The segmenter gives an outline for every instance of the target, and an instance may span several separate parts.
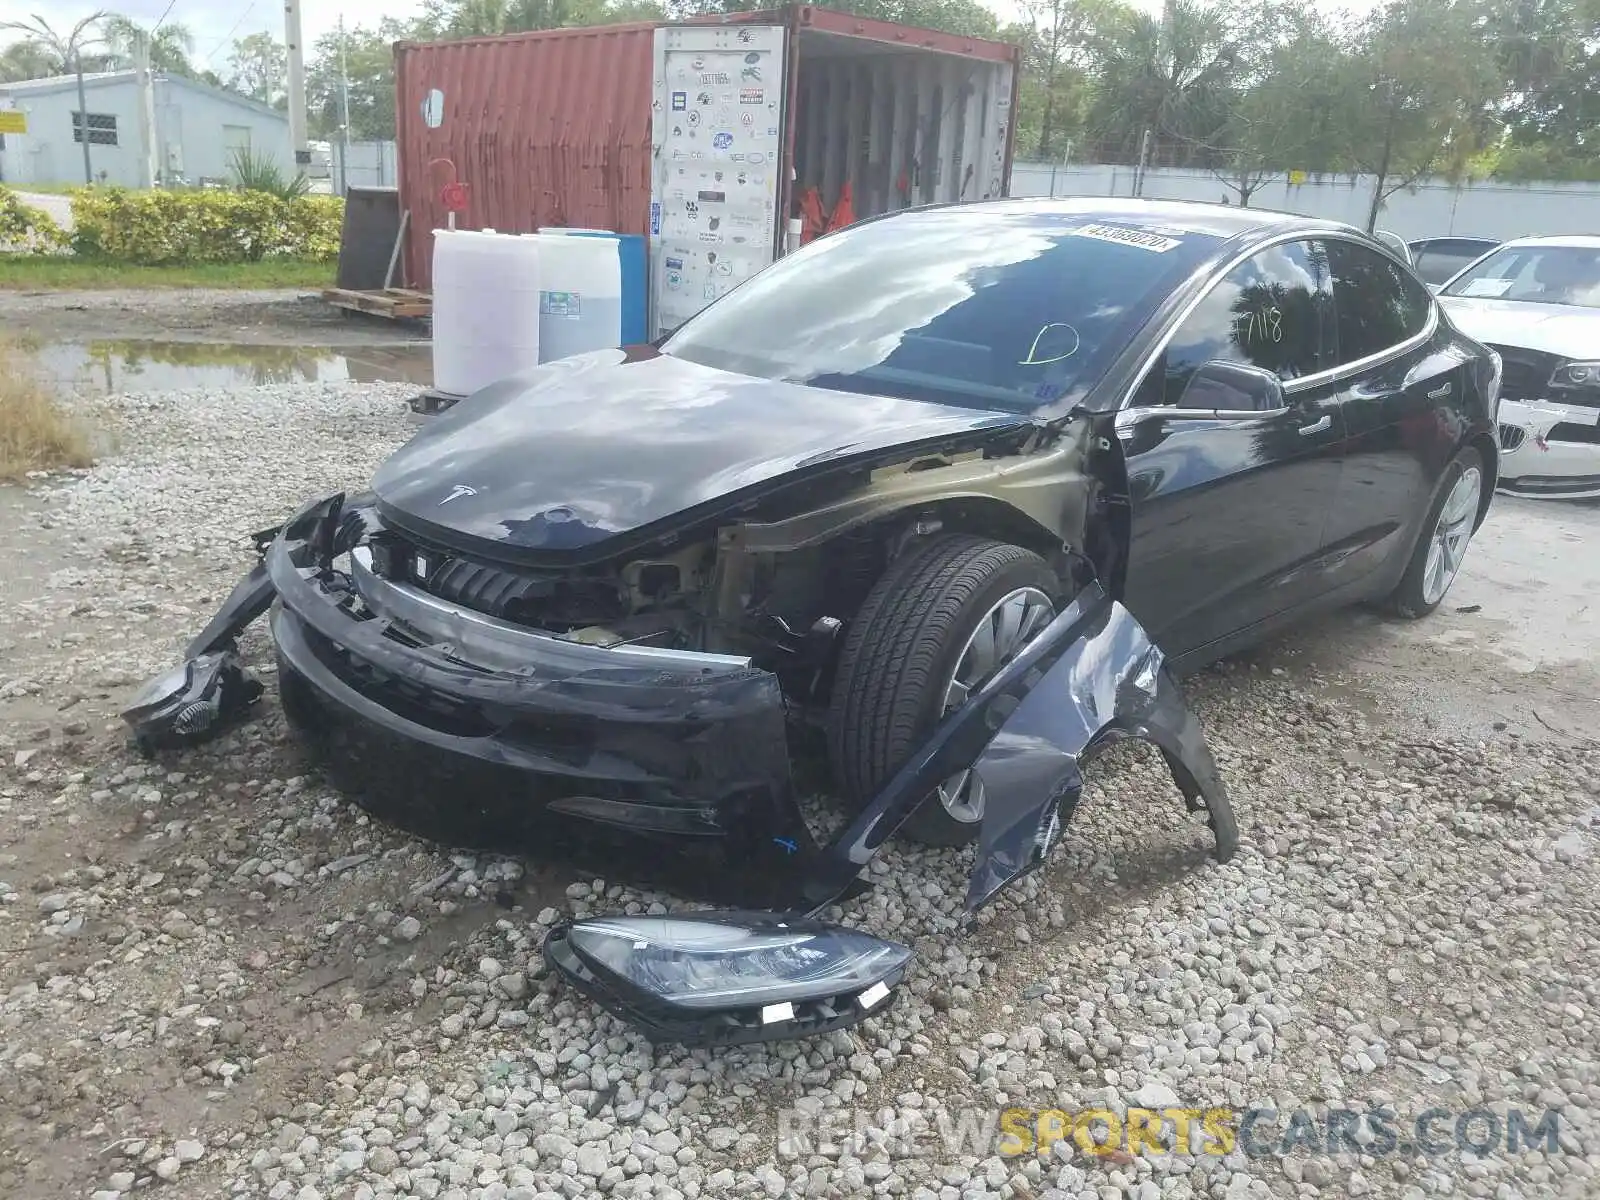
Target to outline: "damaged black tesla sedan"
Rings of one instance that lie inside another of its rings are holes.
[[[884,1005],[908,965],[906,948],[817,921],[818,912],[859,887],[863,865],[897,832],[937,846],[975,845],[969,911],[1043,860],[1077,803],[1088,758],[1121,737],[1153,741],[1226,858],[1238,836],[1224,786],[1173,676],[1321,608],[1375,599],[1412,618],[1438,606],[1493,495],[1498,359],[1453,329],[1425,286],[1381,245],[1342,225],[1246,209],[1106,199],[996,202],[918,209],[862,222],[785,257],[654,344],[570,358],[494,384],[435,419],[381,467],[366,494],[317,499],[258,541],[263,560],[190,647],[187,666],[147,687],[127,716],[147,746],[204,736],[255,698],[234,652],[238,631],[270,607],[283,708],[341,781],[387,817],[484,846],[552,827],[621,831],[695,862],[739,911],[580,922],[554,931],[545,955],[564,975],[659,1038],[728,1043],[839,1028]],[[797,806],[790,746],[815,730],[851,819],[824,845]]]

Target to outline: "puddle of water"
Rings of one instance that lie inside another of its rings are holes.
[[[158,391],[202,387],[228,388],[280,383],[354,380],[360,382],[410,382],[425,386],[431,382],[431,356],[427,343],[340,349],[305,347],[115,340],[81,343],[48,343],[37,346],[37,361],[50,379],[64,386],[105,394],[128,391]]]

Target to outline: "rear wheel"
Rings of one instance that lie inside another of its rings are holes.
[[[977,536],[948,535],[929,542],[894,563],[872,590],[852,624],[842,651],[831,704],[829,746],[835,777],[847,801],[857,808],[869,802],[945,714],[957,707],[1050,623],[1056,612],[1060,584],[1044,559],[1026,549]],[[946,781],[911,817],[904,828],[910,837],[929,845],[958,846],[973,841],[981,825],[986,798],[976,774],[965,769]]]
[[[1401,582],[1389,598],[1388,607],[1397,615],[1410,619],[1422,618],[1437,609],[1457,577],[1475,528],[1482,500],[1484,478],[1482,458],[1476,448],[1464,447],[1446,468],[1445,477]]]

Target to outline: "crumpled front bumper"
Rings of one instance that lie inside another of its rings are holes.
[[[1565,405],[1550,401],[1501,399],[1499,412],[1501,450],[1498,489],[1507,494],[1529,498],[1553,498],[1574,499],[1600,497],[1600,408]]]
[[[813,836],[796,803],[777,677],[726,656],[655,654],[634,657],[460,614],[425,610],[434,601],[367,580],[365,594],[332,566],[361,532],[339,495],[304,508],[265,544],[263,564],[244,581],[188,653],[221,651],[271,601],[285,712],[329,754],[330,768],[388,802],[389,815],[450,841],[509,849],[534,829],[549,832],[547,817],[644,836],[701,865],[696,891],[745,908],[814,915],[862,887],[863,869],[940,782],[970,765],[984,782],[987,802],[966,899],[969,915],[1044,860],[1080,801],[1084,767],[1104,746],[1129,737],[1157,745],[1192,811],[1206,812],[1222,860],[1237,848],[1237,827],[1217,766],[1159,651],[1127,609],[1091,583],[1003,670],[942,721],[876,797],[825,845]],[[711,878],[697,853],[710,847],[721,865]]]

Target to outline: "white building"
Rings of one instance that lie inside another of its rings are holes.
[[[230,180],[234,151],[243,148],[275,158],[287,175],[294,174],[286,114],[251,99],[181,76],[157,73],[152,76],[154,162],[159,182]],[[14,108],[26,114],[26,134],[5,134],[0,142],[0,181],[8,185],[85,183],[77,77],[61,76],[0,85],[0,108]],[[133,69],[84,75],[84,86],[91,171],[95,181],[137,188],[146,182],[147,147],[143,144],[139,89]]]

